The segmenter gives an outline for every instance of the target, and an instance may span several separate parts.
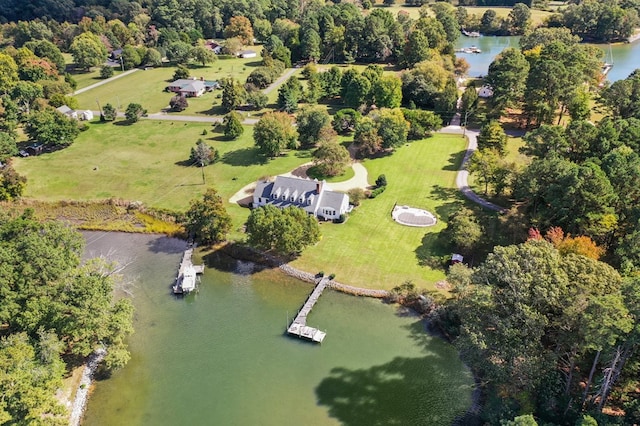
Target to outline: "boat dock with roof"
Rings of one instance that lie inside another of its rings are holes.
[[[197,288],[197,275],[204,273],[204,265],[193,265],[192,260],[193,248],[189,248],[184,252],[176,280],[175,285],[172,287],[174,294],[180,294],[189,293]]]
[[[329,278],[323,277],[317,284],[313,291],[307,299],[303,306],[287,329],[288,335],[297,336],[318,343],[322,343],[327,333],[320,330],[306,325],[307,318],[315,304],[328,284]]]

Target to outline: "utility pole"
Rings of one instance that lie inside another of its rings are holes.
[[[120,60],[121,64],[122,72],[124,72],[124,68],[123,59],[122,55],[120,55]]]
[[[204,163],[201,159],[201,163],[202,179],[202,184],[204,185],[206,184],[205,180],[204,167]]]
[[[463,138],[466,134],[466,131],[468,116],[470,112],[471,111],[467,110],[465,112],[463,128]]]

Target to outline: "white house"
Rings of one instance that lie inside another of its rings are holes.
[[[84,120],[88,121],[93,119],[94,117],[94,115],[92,111],[91,110],[87,110],[85,111],[81,111],[78,116],[80,120]]]
[[[478,97],[485,98],[489,98],[493,96],[493,91],[491,87],[486,85],[480,88],[478,92]]]
[[[295,206],[303,209],[309,214],[329,220],[338,218],[342,215],[349,212],[349,199],[347,195],[340,192],[332,191],[325,181],[321,181],[282,176],[277,176],[274,181],[264,180],[258,180],[253,196],[253,207],[258,207],[270,204],[282,208],[290,206]]]

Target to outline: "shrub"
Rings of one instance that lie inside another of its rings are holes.
[[[375,198],[383,192],[386,188],[386,186],[381,186],[370,192],[369,198]]]
[[[375,182],[376,187],[383,187],[387,186],[387,182],[386,177],[384,174],[380,174],[382,175],[379,175]]]
[[[346,220],[346,216],[345,214],[341,214],[338,218],[333,221],[336,223],[344,223]]]
[[[333,273],[329,275],[329,280],[333,280],[335,278],[335,274]]]
[[[320,271],[319,273],[318,271],[318,276],[321,277],[323,277],[325,275],[324,271]]]
[[[348,194],[350,203],[355,206],[359,206],[362,200],[368,197],[364,190],[360,188],[352,188],[346,193]]]
[[[102,79],[106,79],[111,77],[114,75],[114,71],[113,67],[106,65],[105,65],[101,67],[100,72],[100,76]]]

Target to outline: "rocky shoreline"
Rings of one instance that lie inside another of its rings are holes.
[[[75,398],[71,407],[71,412],[69,424],[71,426],[77,426],[79,425],[85,410],[88,399],[90,387],[93,380],[94,373],[106,354],[106,349],[100,348],[93,353],[87,360],[86,365],[85,365]]]

